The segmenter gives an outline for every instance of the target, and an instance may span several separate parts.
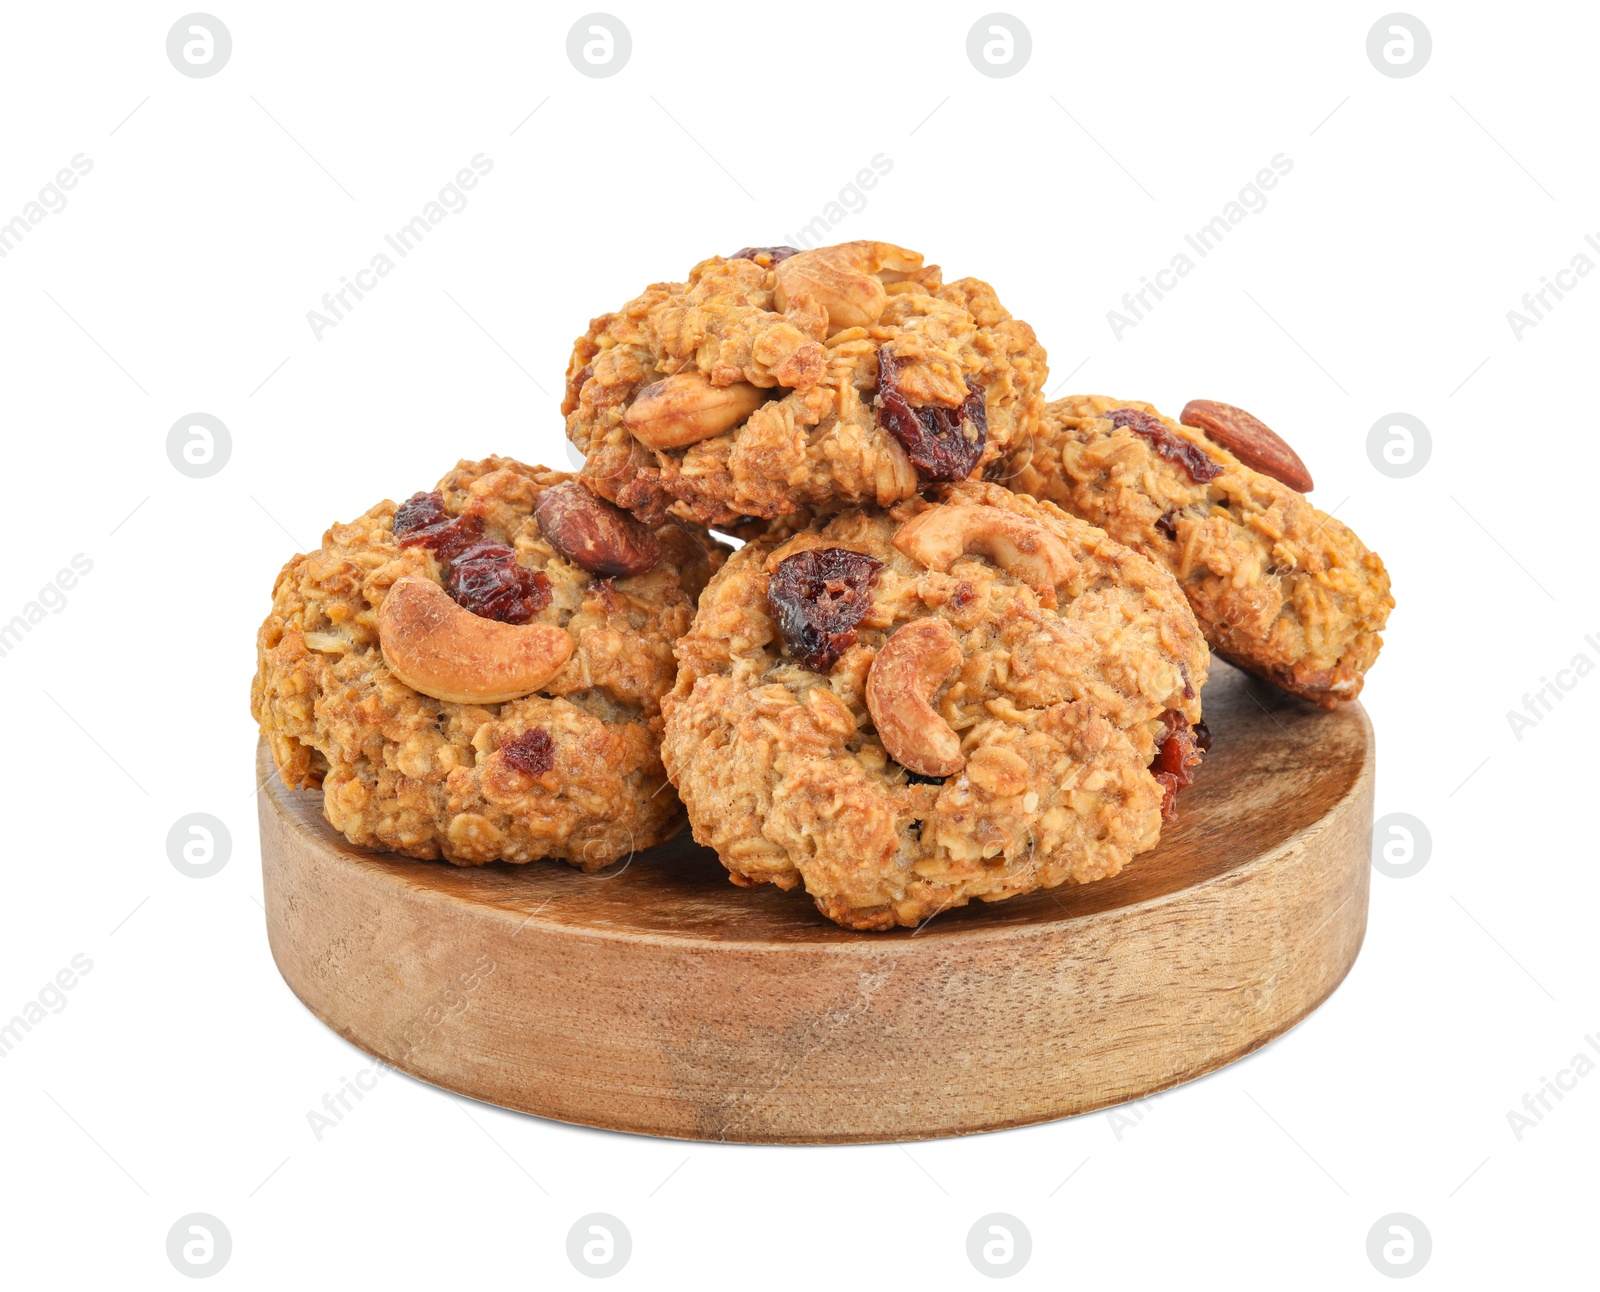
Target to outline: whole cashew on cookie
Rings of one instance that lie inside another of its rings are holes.
[[[774,303],[778,311],[787,312],[791,301],[809,296],[826,310],[833,333],[855,326],[868,327],[876,323],[885,309],[888,298],[884,282],[902,280],[917,273],[924,266],[922,254],[880,241],[856,241],[800,252],[781,261],[775,271]]]
[[[510,624],[478,616],[456,603],[438,583],[420,576],[404,576],[392,585],[378,613],[380,647],[391,674],[414,690],[443,701],[471,704],[495,704],[524,696],[538,689],[565,665],[574,648],[567,631],[544,623]]]
[[[866,686],[866,703],[886,751],[903,766],[922,775],[944,777],[958,772],[964,764],[958,735],[931,706],[932,696],[964,659],[960,641],[949,623],[936,617],[915,620],[898,629],[878,652],[870,668]]]
[[[1073,574],[1077,566],[1066,545],[1042,524],[1024,515],[994,507],[949,503],[926,510],[900,526],[893,539],[894,546],[906,556],[935,571],[945,572],[964,554],[979,554],[1027,584],[1049,605],[1055,605],[1055,588]]]

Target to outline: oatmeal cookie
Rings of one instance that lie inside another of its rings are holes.
[[[1005,311],[989,284],[970,278],[949,283],[917,253],[882,242],[859,241],[799,252],[789,248],[753,248],[698,263],[685,283],[658,283],[617,311],[597,317],[573,348],[563,406],[569,438],[587,457],[582,476],[597,492],[653,522],[669,513],[712,526],[864,504],[887,506],[912,496],[929,483],[979,476],[1034,424],[1042,410],[1046,360],[1031,328]]]
[[[399,506],[385,500],[351,523],[331,526],[318,550],[289,560],[276,581],[272,610],[261,627],[251,707],[286,785],[322,788],[326,819],[353,843],[464,865],[558,857],[590,872],[671,836],[682,815],[659,758],[660,699],[674,681],[673,642],[691,623],[696,598],[726,553],[704,537],[672,522],[652,531],[591,494],[570,475],[494,457],[458,465],[436,487]]]
[[[1059,505],[1162,564],[1176,575],[1216,654],[1300,697],[1327,708],[1356,697],[1381,646],[1380,633],[1394,604],[1384,564],[1348,527],[1315,508],[1300,492],[1240,460],[1246,456],[1288,480],[1311,483],[1297,456],[1256,420],[1226,405],[1195,400],[1183,420],[1210,427],[1210,434],[1161,416],[1148,404],[1099,396],[1076,396],[1052,402],[1032,439],[1013,448],[1003,473],[1012,488]]]
[[[1110,876],[1155,843],[1176,791],[1192,778],[1209,655],[1199,627],[1169,572],[1055,507],[986,483],[966,481],[884,510],[850,509],[786,539],[758,538],[736,553],[704,593],[692,630],[678,643],[679,679],[665,700],[664,758],[699,842],[715,848],[735,883],[804,887],[824,915],[847,927],[874,930],[916,924],[950,907]]]

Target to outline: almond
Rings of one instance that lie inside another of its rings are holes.
[[[1315,488],[1310,473],[1296,452],[1278,435],[1250,413],[1229,404],[1206,400],[1191,400],[1183,409],[1179,419],[1182,424],[1200,430],[1215,443],[1231,453],[1247,466],[1273,478],[1302,494]]]
[[[660,560],[661,550],[655,534],[639,521],[611,503],[596,496],[579,481],[567,481],[544,490],[538,498],[533,512],[543,538],[563,557],[600,578],[629,577],[649,572]]]

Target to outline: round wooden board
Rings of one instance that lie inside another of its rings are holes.
[[[913,932],[853,933],[826,922],[801,893],[733,887],[713,854],[682,836],[595,877],[546,862],[463,869],[352,848],[323,821],[320,792],[287,791],[260,750],[260,816],[269,943],[284,979],[313,1013],[354,1044],[409,1074],[477,1099],[567,1122],[670,1137],[767,1143],[840,1143],[939,1137],[1042,1122],[1140,1097],[1201,1075],[1247,1054],[1307,1016],[1337,987],[1356,957],[1366,926],[1373,791],[1373,732],[1359,705],[1322,713],[1216,662],[1203,702],[1215,743],[1158,847],[1111,880],[947,911]]]

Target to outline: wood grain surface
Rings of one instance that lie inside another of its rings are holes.
[[[941,1137],[1045,1121],[1137,1098],[1209,1072],[1255,1049],[1305,1017],[1337,987],[1356,957],[1366,926],[1373,785],[1373,733],[1359,705],[1322,713],[1216,662],[1203,702],[1215,743],[1158,847],[1111,880],[944,912],[916,931],[847,932],[823,919],[802,894],[733,887],[713,855],[682,836],[592,877],[553,862],[460,869],[352,848],[322,820],[320,792],[287,791],[259,749],[261,835],[269,941],[282,976],[314,1014],[361,1049],[438,1086],[510,1108],[588,1126],[683,1138],[771,1143],[836,1143]]]

